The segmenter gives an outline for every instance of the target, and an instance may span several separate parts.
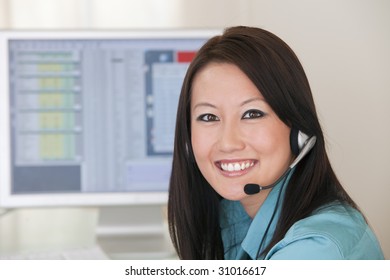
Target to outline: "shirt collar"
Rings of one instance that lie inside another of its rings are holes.
[[[287,184],[293,172],[289,172],[286,179],[282,180],[271,190],[263,204],[258,211],[253,220],[248,215],[239,201],[235,201],[221,200],[221,218],[220,223],[225,252],[226,252],[236,247],[235,252],[228,253],[229,258],[243,258],[242,254],[247,253],[251,259],[257,259],[257,254],[261,245],[263,250],[269,243],[273,235],[280,213],[282,203],[284,196],[284,188],[283,186]],[[241,242],[241,248],[236,248]],[[267,230],[268,224],[270,229]],[[263,244],[262,244],[263,237],[264,239]]]
[[[255,216],[242,243],[242,247],[250,257],[252,259],[256,259],[258,258],[257,254],[267,246],[272,238],[274,232],[279,218],[282,203],[284,196],[284,190],[283,186],[286,184],[286,180],[281,180],[271,191],[262,205]],[[263,238],[265,240],[262,242]]]
[[[252,220],[246,212],[239,201],[233,201],[222,199],[220,206],[220,219],[221,235],[223,243],[225,259],[235,259],[240,258],[238,250],[242,251],[241,244],[244,239],[246,235]]]

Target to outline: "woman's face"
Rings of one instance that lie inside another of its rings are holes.
[[[191,138],[193,150],[197,165],[205,178],[218,194],[229,200],[241,200],[248,196],[243,191],[244,186],[250,182],[264,186],[274,183],[284,172],[288,167],[293,157],[291,152],[289,140],[290,128],[281,121],[265,100],[257,88],[243,72],[236,65],[225,63],[211,63],[199,72],[194,78],[191,101]]]

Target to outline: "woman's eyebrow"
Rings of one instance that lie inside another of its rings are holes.
[[[265,102],[265,100],[261,97],[253,97],[255,98],[251,98],[242,102],[240,106],[243,106],[249,103],[257,101]]]
[[[193,107],[193,111],[194,110],[199,107],[206,107],[217,108],[216,106],[210,103],[206,102],[201,102],[199,103],[198,103]]]
[[[218,107],[213,104],[208,102],[200,102],[196,104],[195,104],[193,108],[193,110],[194,110],[199,107],[205,107],[216,108]],[[257,101],[264,102],[266,101],[261,97],[255,97],[244,101],[239,105],[242,106],[243,106],[249,103]]]

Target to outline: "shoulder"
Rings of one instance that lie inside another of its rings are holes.
[[[338,203],[334,203],[329,205],[322,207],[310,216],[295,223],[286,234],[284,238],[269,251],[268,258],[293,259],[373,259],[384,258],[377,240],[374,234],[359,211],[349,206]]]

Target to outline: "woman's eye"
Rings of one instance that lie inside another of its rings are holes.
[[[243,119],[254,119],[263,117],[265,114],[265,113],[259,110],[250,110],[246,112],[245,113],[242,118]]]
[[[204,114],[200,115],[197,119],[197,120],[207,122],[219,121],[219,118],[216,116],[212,114]]]

